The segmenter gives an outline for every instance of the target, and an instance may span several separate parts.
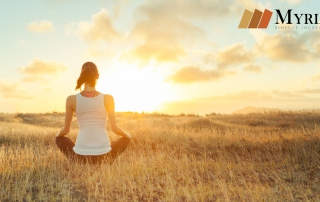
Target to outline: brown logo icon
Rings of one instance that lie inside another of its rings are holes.
[[[270,21],[271,17],[273,13],[270,11],[266,9],[265,9],[263,13],[260,11],[256,9],[255,10],[254,12],[248,11],[250,10],[245,9],[242,18],[238,27],[239,28],[267,28]]]

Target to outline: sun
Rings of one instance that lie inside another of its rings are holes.
[[[110,94],[114,97],[116,106],[116,111],[123,111],[146,112],[152,112],[157,111],[161,104],[169,98],[171,94],[170,89],[167,84],[163,80],[163,78],[150,68],[137,68],[130,64],[119,63],[117,67],[112,69],[100,71],[100,77],[97,83],[97,89],[104,93]]]

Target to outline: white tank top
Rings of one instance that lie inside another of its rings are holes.
[[[104,104],[104,95],[100,93],[98,96],[89,98],[82,96],[80,93],[76,95],[76,115],[78,123],[79,130],[75,145],[73,148],[74,152],[81,155],[99,155],[107,153],[111,150],[110,142],[106,128],[106,112]]]

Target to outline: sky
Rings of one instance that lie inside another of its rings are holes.
[[[23,1],[13,0],[2,3],[0,15],[0,62],[0,112],[43,113],[56,111],[63,112],[67,96],[80,92],[74,90],[83,62],[92,61],[98,66],[100,77],[97,83],[97,90],[103,93],[113,95],[116,105],[116,111],[155,112],[172,114],[189,113],[199,114],[222,113],[232,113],[236,110],[248,106],[275,108],[286,110],[314,109],[320,107],[320,26],[305,24],[305,14],[311,14],[315,22],[315,14],[319,14],[320,2],[315,0],[182,0],[41,0]],[[250,11],[267,9],[273,12],[268,28],[264,29],[237,28],[245,9]],[[292,24],[287,24],[288,17],[283,24],[275,24],[279,21],[275,9],[279,9],[284,17],[288,9],[292,9]],[[302,17],[299,25],[294,14]]]

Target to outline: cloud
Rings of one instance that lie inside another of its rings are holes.
[[[61,63],[54,61],[47,61],[36,58],[32,59],[27,66],[20,67],[19,69],[22,74],[29,75],[47,75],[58,74],[64,72],[68,70],[68,67]]]
[[[236,1],[238,4],[239,5],[243,6],[243,8],[247,9],[253,12],[256,9],[258,9],[262,11],[269,6],[265,5],[263,5],[263,4],[259,2],[259,3],[253,0],[236,0]]]
[[[212,112],[221,113],[232,113],[240,108],[247,106],[265,107],[272,108],[276,108],[286,110],[299,110],[307,108],[320,108],[320,98],[315,96],[293,97],[280,97],[274,96],[271,92],[247,91],[244,91],[236,93],[219,96],[208,97],[191,99],[189,100],[182,100],[167,102],[163,103],[159,109],[165,113],[178,114],[185,113],[208,114]]]
[[[255,106],[266,107],[279,108],[287,110],[292,109],[298,110],[305,108],[320,108],[320,96],[316,94],[320,94],[320,88],[315,88],[313,89],[305,89],[293,91],[280,90],[262,91],[243,91],[231,93],[223,95],[190,99],[191,100],[179,100],[163,103],[160,109],[166,113],[194,113],[207,114],[211,112],[230,113],[240,108],[251,105]]]
[[[104,58],[109,57],[115,57],[119,56],[119,51],[126,45],[125,34],[122,33],[115,28],[113,22],[117,18],[118,18],[122,11],[122,6],[125,6],[129,3],[128,0],[119,0],[113,8],[111,14],[108,9],[103,8],[98,12],[92,15],[91,21],[72,22],[64,26],[65,30],[65,34],[68,36],[75,36],[81,38],[89,44],[89,48],[87,50],[87,56],[90,57]]]
[[[251,72],[258,73],[262,71],[262,68],[260,66],[252,64],[248,64],[248,65],[243,66],[243,70],[249,72]]]
[[[32,32],[41,33],[45,33],[50,32],[54,30],[54,24],[53,26],[52,22],[46,20],[42,20],[44,21],[36,22],[37,21],[33,22],[29,23],[29,24],[27,28],[28,31]]]
[[[320,89],[308,89],[315,92],[311,96],[307,96],[311,92],[307,92],[290,91],[243,91],[217,96],[206,97],[190,99],[191,100],[179,100],[163,103],[161,110],[166,113],[173,113],[177,114],[182,113],[193,113],[208,114],[211,112],[227,113],[231,113],[236,110],[250,105],[264,107],[281,108],[286,110],[293,109],[298,109],[320,107],[320,97],[315,95],[315,93],[320,93]]]
[[[217,80],[227,75],[232,75],[236,73],[232,72],[228,72],[217,70],[202,70],[201,68],[192,66],[187,66],[182,68],[168,78],[167,81],[175,83],[188,84],[198,82],[204,82],[213,80]]]
[[[126,11],[126,8],[130,5],[128,5],[130,2],[130,0],[116,0],[118,1],[114,1],[115,5],[112,9],[113,16],[116,18],[120,17],[121,14],[125,11]]]
[[[193,21],[198,20],[207,19],[216,16],[223,17],[232,13],[232,9],[233,1],[229,0],[223,1],[209,1],[201,0],[197,1],[189,0],[184,1],[176,0],[164,0],[162,1],[150,1],[138,7],[136,11],[137,15],[142,18],[137,21],[129,35],[129,37],[134,39],[138,45],[124,53],[121,58],[131,61],[139,61],[143,64],[145,64],[152,60],[159,62],[176,62],[187,55],[185,45],[186,42],[191,43],[205,37],[204,31],[197,26]]]
[[[286,2],[290,5],[297,5],[301,3],[303,1],[301,0],[286,0]]]
[[[298,91],[299,93],[308,94],[320,94],[320,88],[311,89],[309,88],[307,89],[306,89]]]
[[[219,0],[214,1],[200,0],[197,1],[193,0],[187,0],[183,1],[177,0],[154,0],[156,1],[149,2],[139,7],[138,10],[150,17],[152,16],[157,17],[161,17],[162,14],[163,17],[172,16],[179,16],[186,20],[202,19],[206,19],[209,17],[218,17],[216,16],[222,17],[227,16],[233,14],[234,4],[234,0],[223,0],[225,1]]]
[[[307,88],[309,89],[293,90],[281,90],[259,91],[243,91],[232,93],[227,94],[219,96],[214,96],[202,98],[198,98],[197,100],[202,101],[265,101],[267,102],[273,100],[273,101],[277,101],[301,99],[312,99],[307,95],[314,94],[318,94],[320,93],[320,89],[318,88]]]
[[[27,42],[23,40],[19,40],[18,43],[21,45],[26,45],[27,43]]]
[[[21,79],[24,82],[40,82],[43,84],[48,84],[50,80],[55,77],[59,75],[60,75],[68,70],[68,67],[62,63],[54,61],[47,61],[36,58],[35,58],[29,62],[26,66],[23,66],[17,69],[25,76]]]
[[[308,31],[299,36],[299,40],[306,46],[310,49],[310,51],[314,58],[319,58],[320,56],[320,31],[318,30],[314,30],[312,31]]]
[[[295,98],[304,97],[306,96],[302,93],[300,93],[304,91],[303,90],[297,91],[285,91],[277,90],[273,90],[272,92],[271,90],[271,95],[272,93],[273,97],[282,98]]]
[[[106,50],[102,50],[102,49],[96,47],[92,47],[87,50],[88,55],[92,57],[103,58],[113,58],[117,57],[117,54],[115,52]]]
[[[258,73],[262,71],[262,67],[254,64],[252,63],[256,57],[257,55],[256,51],[252,48],[250,49],[246,49],[243,43],[237,43],[235,44],[229,45],[219,51],[215,54],[211,52],[204,55],[202,61],[206,64],[214,65],[218,67],[219,71],[224,71],[228,68],[232,67],[236,67],[242,64],[244,64],[243,69],[244,71]]]
[[[49,84],[49,80],[43,77],[36,75],[32,75],[30,76],[26,76],[21,79],[21,81],[28,83],[35,82],[39,82],[43,84]]]
[[[114,27],[111,18],[109,17],[109,13],[107,9],[102,8],[99,12],[93,15],[92,14],[92,18],[90,22],[86,21],[81,22],[74,24],[76,23],[71,23],[65,26],[67,36],[68,35],[75,35],[73,34],[79,35],[87,41],[89,42],[102,41],[110,42],[120,37],[120,35],[116,29]]]
[[[252,31],[251,33],[255,38],[257,42],[254,48],[258,51],[261,56],[267,56],[270,60],[275,61],[301,63],[320,58],[320,31],[308,31],[300,35],[296,31],[276,33],[272,35],[268,35],[260,30],[256,31]]]
[[[149,41],[151,42],[146,42],[146,44],[139,46],[125,53],[121,56],[121,58],[129,61],[132,62],[136,60],[140,60],[142,65],[146,65],[149,61],[153,59],[159,62],[175,62],[179,61],[179,59],[186,55],[186,53],[183,47],[183,46],[176,44],[169,43],[167,44],[160,41]]]
[[[218,52],[217,57],[217,63],[218,67],[223,69],[227,67],[232,65],[236,65],[242,63],[246,63],[252,61],[253,55],[253,53],[246,50],[243,44],[239,43],[229,46],[225,47],[225,48]]]
[[[210,53],[205,54],[203,58],[203,62],[207,65],[214,65],[218,67],[216,70],[202,70],[201,68],[193,66],[187,66],[182,68],[166,80],[175,83],[181,83],[185,84],[199,82],[204,82],[208,81],[217,80],[224,77],[228,75],[233,75],[237,73],[233,71],[228,71],[227,68],[231,66],[237,66],[241,64],[245,64],[246,65],[242,68],[246,71],[251,72],[257,72],[255,73],[261,72],[262,67],[252,64],[251,63],[255,55],[252,50],[247,50],[242,43],[238,43],[231,45],[227,46],[221,50],[216,54],[210,52]]]
[[[312,57],[311,53],[305,44],[299,38],[294,36],[290,34],[285,34],[285,35],[277,33],[276,34],[269,36],[265,37],[263,41],[259,46],[259,48],[261,52],[266,54],[271,60],[276,61],[281,61],[300,62],[304,62],[310,60]]]
[[[32,99],[33,97],[24,91],[19,89],[17,83],[9,84],[8,82],[2,81],[0,79],[0,95],[5,99],[11,98],[18,99]]]
[[[254,100],[267,100],[271,98],[272,98],[272,94],[270,92],[256,91],[242,91],[240,92],[232,93],[220,96],[215,96],[203,98],[199,98],[199,100],[208,101],[212,100],[212,101],[216,100],[225,101],[235,100],[239,101]]]
[[[316,74],[316,75],[312,77],[312,81],[315,82],[316,82],[320,81],[320,73]]]

